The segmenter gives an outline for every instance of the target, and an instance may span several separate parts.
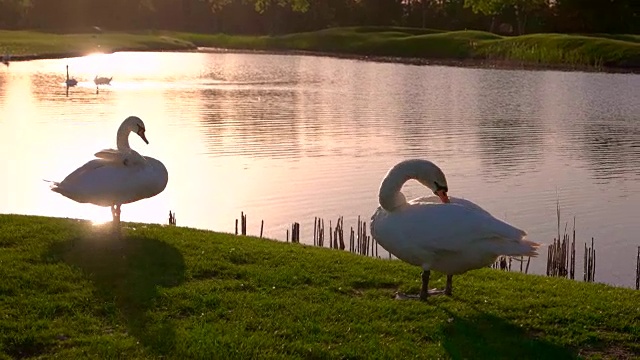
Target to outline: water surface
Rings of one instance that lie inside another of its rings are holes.
[[[0,68],[0,168],[0,212],[80,218],[102,221],[111,219],[109,209],[74,202],[50,191],[42,179],[60,180],[99,150],[115,146],[115,130],[126,116],[137,115],[146,122],[149,146],[132,134],[131,147],[165,162],[171,176],[166,191],[154,198],[123,206],[122,221],[167,223],[169,209],[177,213],[177,225],[231,232],[241,211],[248,214],[248,233],[257,235],[263,219],[265,236],[282,240],[293,221],[301,223],[302,242],[311,242],[314,216],[333,221],[343,215],[347,229],[355,224],[359,216],[368,221],[377,205],[377,188],[386,171],[398,161],[411,157],[428,158],[441,166],[447,175],[451,195],[473,200],[497,216],[528,231],[532,239],[549,243],[556,233],[556,200],[560,200],[562,228],[576,219],[578,243],[578,275],[582,277],[582,245],[594,236],[598,257],[596,280],[630,287],[634,281],[636,248],[640,243],[640,101],[640,75],[568,72],[496,70],[376,63],[322,57],[224,53],[120,53],[79,58],[23,62]],[[408,198],[429,194],[421,185],[411,181],[404,188]],[[65,64],[80,84],[65,94]],[[113,76],[113,82],[96,93],[93,76]],[[535,273],[544,273],[546,252],[530,266]]]

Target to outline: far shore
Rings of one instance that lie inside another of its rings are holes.
[[[260,50],[225,48],[220,48],[198,47],[197,52],[216,53],[242,53],[253,54],[286,55],[317,56],[375,62],[394,63],[423,66],[441,66],[509,70],[552,71],[571,71],[599,73],[615,73],[640,74],[640,68],[636,67],[597,67],[581,65],[530,63],[511,60],[473,59],[441,59],[410,57],[400,57],[386,56],[366,55],[300,50]]]
[[[509,70],[552,71],[572,71],[598,73],[615,73],[640,74],[640,68],[605,67],[597,68],[592,66],[578,65],[531,63],[509,60],[469,59],[437,59],[410,57],[401,57],[366,55],[300,50],[260,50],[229,48],[196,47],[184,49],[164,48],[160,46],[156,48],[133,48],[117,49],[106,52],[64,52],[16,55],[11,55],[11,61],[26,61],[50,59],[60,59],[86,56],[95,53],[110,54],[120,52],[191,52],[214,53],[234,53],[280,55],[317,56],[364,61],[424,66],[441,66],[471,68]]]
[[[598,36],[577,36],[562,34],[536,34],[518,37],[503,37],[493,34],[475,31],[444,32],[439,30],[394,28],[372,31],[358,27],[326,29],[314,32],[276,36],[240,36],[220,34],[200,34],[168,32],[83,34],[52,34],[27,31],[0,31],[0,54],[11,54],[10,61],[23,61],[80,57],[95,53],[110,53],[126,51],[236,53],[318,56],[368,61],[428,66],[447,66],[492,69],[573,71],[617,73],[640,73],[640,35],[628,35],[629,41],[616,40],[616,35]],[[588,50],[576,45],[589,42],[604,48],[592,47]],[[538,49],[538,53],[532,52],[531,48]]]

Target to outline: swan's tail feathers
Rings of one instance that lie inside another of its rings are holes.
[[[540,243],[532,242],[534,241],[525,240],[520,240],[522,241],[520,243],[524,246],[528,248],[528,252],[521,255],[526,256],[535,257],[539,255],[538,250],[541,245]]]
[[[512,241],[507,244],[503,243],[500,255],[511,256],[523,256],[536,257],[538,254],[538,250],[541,244],[531,241],[524,239],[514,242]]]
[[[59,188],[60,183],[55,181],[44,179],[42,180],[49,183],[51,183],[50,188],[52,191],[56,192],[60,192],[58,186]]]

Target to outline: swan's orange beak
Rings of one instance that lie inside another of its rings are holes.
[[[440,198],[443,203],[449,203],[450,201],[449,197],[448,196],[446,191],[444,190],[438,190],[437,192],[436,190],[436,195]]]
[[[150,144],[149,143],[145,135],[144,129],[140,129],[137,133],[145,142],[146,144]]]

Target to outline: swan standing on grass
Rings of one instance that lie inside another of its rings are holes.
[[[78,83],[78,81],[77,80],[73,78],[69,78],[69,67],[67,64],[66,69],[66,79],[65,83],[67,87],[72,87],[77,85]]]
[[[422,287],[419,295],[420,300],[426,300],[429,295],[444,294],[451,295],[453,275],[488,266],[500,255],[517,256],[536,256],[539,244],[526,240],[526,232],[497,219],[477,205],[467,200],[447,196],[448,188],[444,173],[437,165],[425,160],[413,159],[400,162],[391,169],[381,183],[379,193],[380,206],[371,218],[371,233],[381,246],[398,258],[410,264],[422,267]],[[400,190],[409,179],[414,179],[431,190],[437,197],[433,196],[414,199],[408,202]],[[441,271],[448,276],[445,290],[427,290],[431,270]],[[418,296],[398,294],[397,298],[414,298]]]
[[[145,134],[145,126],[141,119],[135,116],[129,116],[120,126],[117,133],[117,149],[106,149],[94,154],[98,158],[88,162],[70,174],[61,182],[55,182],[51,189],[75,201],[82,203],[90,203],[100,206],[111,207],[114,229],[119,230],[121,205],[152,197],[162,192],[166,187],[168,180],[168,172],[164,165],[154,158],[143,156],[130,148],[128,140],[129,132],[134,132],[138,135],[148,144]]]

